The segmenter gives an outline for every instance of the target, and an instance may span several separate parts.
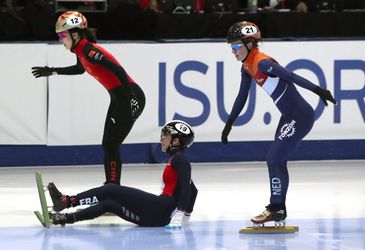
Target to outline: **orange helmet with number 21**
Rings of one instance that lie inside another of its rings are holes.
[[[259,29],[254,23],[245,21],[240,22],[236,23],[235,24],[231,26],[227,34],[227,43],[231,43],[235,41],[240,40],[244,41],[247,38],[252,38],[258,41],[262,40],[261,39],[261,33]]]
[[[60,16],[59,17],[56,23],[55,29],[56,33],[58,33],[69,30],[75,28],[83,29],[87,28],[87,20],[84,15],[78,12],[74,11],[69,11],[64,13]]]

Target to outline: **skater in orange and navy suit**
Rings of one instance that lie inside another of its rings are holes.
[[[329,90],[323,89],[304,78],[290,71],[283,67],[273,58],[259,51],[258,44],[261,39],[261,34],[259,29],[254,23],[242,21],[235,24],[229,29],[227,36],[227,41],[231,46],[232,52],[238,61],[242,62],[240,89],[235,101],[231,112],[221,135],[221,140],[225,145],[228,141],[228,136],[234,122],[244,107],[247,99],[252,79],[265,90],[281,113],[281,117],[275,135],[275,139],[271,146],[267,155],[267,162],[269,173],[271,191],[270,202],[262,213],[252,218],[251,221],[256,224],[262,224],[268,221],[282,221],[287,217],[286,206],[286,196],[288,188],[289,180],[287,165],[288,156],[299,144],[302,140],[310,131],[314,123],[314,110],[300,94],[297,90],[294,84],[311,91],[318,95],[327,107],[327,101],[337,104]]]
[[[73,75],[82,74],[86,71],[102,84],[108,92],[110,96],[110,103],[105,122],[102,144],[104,155],[104,166],[106,178],[106,184],[111,183],[120,184],[122,163],[119,147],[123,142],[131,130],[136,120],[141,114],[145,105],[145,97],[143,91],[127,73],[115,57],[99,45],[96,44],[96,38],[89,28],[86,18],[81,13],[74,11],[70,11],[61,15],[58,19],[56,25],[56,32],[60,41],[68,51],[69,50],[76,55],[77,61],[76,65],[62,68],[44,67],[33,67],[32,72],[35,77],[46,77],[57,74],[64,75]]]

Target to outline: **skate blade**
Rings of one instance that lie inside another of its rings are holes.
[[[43,226],[43,227],[47,227],[45,223],[42,215],[40,211],[34,211],[34,215],[35,214],[37,218]]]
[[[43,183],[42,176],[40,172],[36,172],[35,174],[37,187],[39,197],[42,210],[40,211],[34,211],[35,214],[37,218],[41,223],[44,227],[48,228],[51,226],[51,222],[49,217],[48,214],[48,207],[46,198],[45,193],[45,189]]]
[[[290,233],[294,233],[299,231],[299,227],[297,226],[285,226],[281,227],[269,226],[266,226],[262,227],[248,227],[244,228],[239,231],[240,234],[275,234]]]

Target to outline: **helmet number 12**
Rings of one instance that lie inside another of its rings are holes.
[[[69,25],[72,26],[76,26],[80,24],[81,22],[81,18],[77,17],[73,17],[69,19],[65,22]]]
[[[70,20],[72,24],[78,24],[79,22],[79,18],[75,17],[76,18],[73,18]]]

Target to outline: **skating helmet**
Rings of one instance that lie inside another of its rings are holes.
[[[259,29],[254,23],[245,21],[240,21],[242,22],[238,22],[231,26],[227,34],[227,43],[231,43],[238,40],[242,40],[245,43],[253,41],[257,42],[261,40],[261,33]]]
[[[56,33],[58,33],[72,29],[76,28],[83,29],[87,28],[87,19],[81,13],[74,11],[70,11],[63,13],[58,19],[55,28]]]
[[[169,134],[172,136],[172,140],[178,137],[181,144],[180,147],[183,148],[187,148],[193,143],[195,135],[193,130],[189,124],[183,121],[179,120],[172,120],[164,125],[161,130],[161,135]]]

